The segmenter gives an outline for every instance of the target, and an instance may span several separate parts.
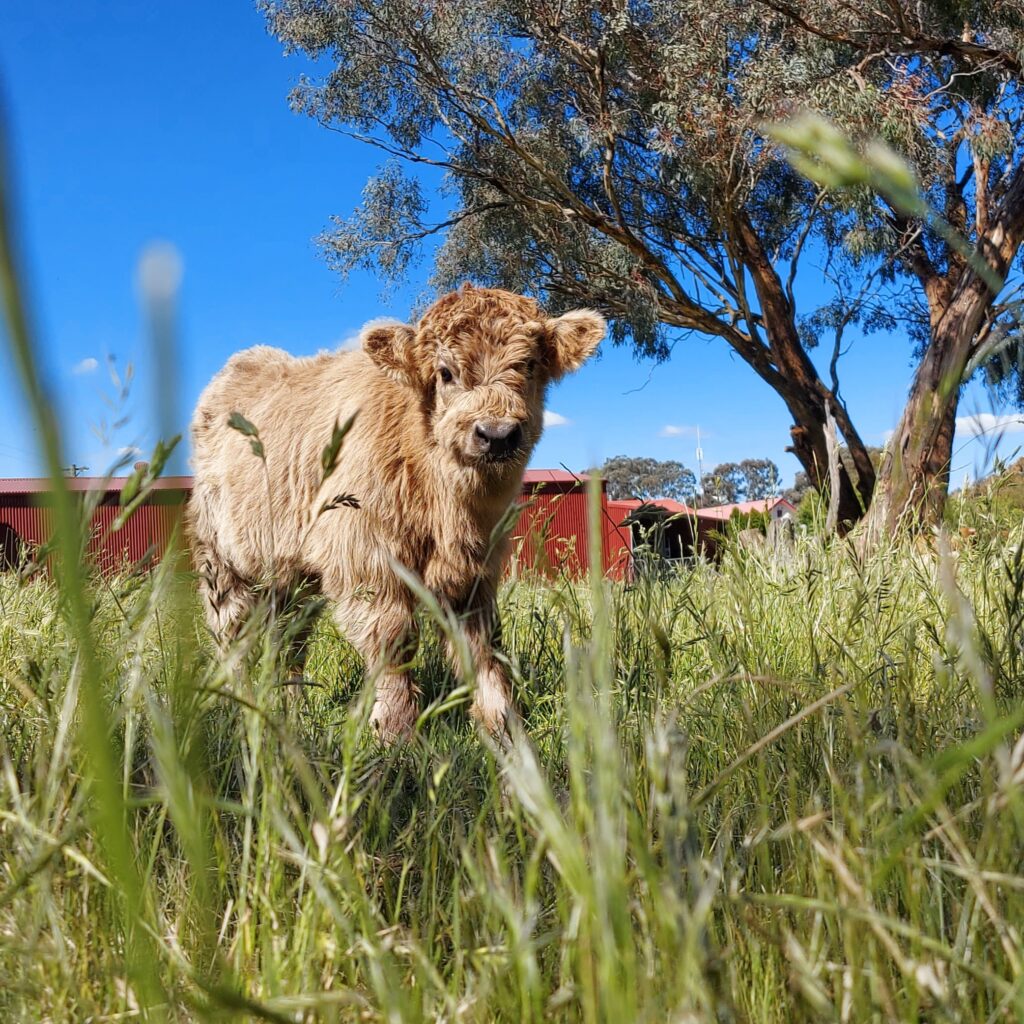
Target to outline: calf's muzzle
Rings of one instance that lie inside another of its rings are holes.
[[[519,421],[512,419],[482,420],[476,423],[474,432],[476,441],[480,451],[489,461],[502,461],[512,458],[520,450],[523,440],[523,428]]]

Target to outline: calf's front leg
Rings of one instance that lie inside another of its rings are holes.
[[[464,614],[462,624],[472,662],[476,685],[475,695],[470,711],[476,721],[501,743],[508,743],[511,738],[511,726],[517,715],[505,666],[495,654],[500,647],[501,628],[493,586],[485,586],[471,601]],[[447,648],[456,674],[461,676],[462,670],[458,653],[450,642]]]
[[[419,711],[419,692],[408,666],[416,652],[418,641],[413,610],[401,602],[377,597],[369,609],[363,612],[360,628],[353,631],[351,619],[339,608],[338,621],[343,631],[347,633],[362,656],[375,690],[375,697],[370,717],[371,723],[382,742],[391,744],[412,734]]]

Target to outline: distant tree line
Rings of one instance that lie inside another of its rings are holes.
[[[698,490],[696,473],[677,461],[619,455],[606,461],[599,469],[607,484],[607,495],[614,500],[633,499],[649,500],[664,498],[705,506],[768,498],[781,493],[781,475],[775,463],[768,459],[745,459],[738,463],[732,462],[722,463],[704,475]]]

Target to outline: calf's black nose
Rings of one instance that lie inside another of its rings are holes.
[[[521,425],[516,420],[495,420],[478,422],[475,427],[475,434],[483,450],[491,459],[501,459],[509,457],[518,450],[522,442],[523,434]]]

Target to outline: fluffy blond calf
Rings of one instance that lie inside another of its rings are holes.
[[[503,291],[466,286],[439,299],[415,325],[372,323],[363,330],[361,350],[298,358],[265,346],[237,353],[202,393],[192,424],[195,481],[188,522],[209,624],[221,645],[233,641],[269,579],[279,591],[310,582],[333,602],[337,624],[363,655],[377,685],[372,718],[382,738],[392,739],[410,731],[417,716],[417,687],[402,666],[415,642],[414,597],[391,568],[395,561],[413,571],[442,602],[462,615],[476,670],[475,718],[493,733],[502,733],[511,710],[509,682],[493,647],[499,629],[494,595],[504,551],[491,545],[491,532],[520,489],[524,468],[541,433],[547,384],[578,368],[594,351],[605,333],[604,319],[587,310],[547,319],[535,301]],[[359,412],[342,448],[336,472],[324,483],[321,456],[336,424]],[[227,425],[235,410],[256,426],[265,449],[266,471],[245,437]],[[342,492],[356,497],[359,506],[319,511]]]

